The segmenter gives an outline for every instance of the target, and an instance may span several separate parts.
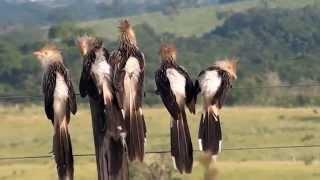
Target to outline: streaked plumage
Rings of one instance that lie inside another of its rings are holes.
[[[198,137],[200,150],[207,152],[213,155],[217,155],[221,151],[222,147],[222,136],[220,120],[219,113],[219,109],[221,109],[225,99],[228,91],[231,87],[232,80],[236,79],[236,66],[237,62],[233,60],[221,60],[223,61],[218,61],[212,66],[208,68],[200,73],[195,84],[195,100],[200,92],[203,98],[203,112],[200,123],[199,128],[199,132]]]
[[[45,111],[47,116],[52,122],[54,126],[53,147],[53,151],[55,158],[57,166],[58,175],[60,180],[72,180],[74,168],[73,167],[73,158],[71,141],[68,128],[68,125],[70,121],[70,112],[75,114],[77,110],[76,98],[73,87],[71,79],[67,69],[63,64],[62,56],[60,52],[54,45],[49,45],[44,47],[38,51],[34,52],[34,54],[40,61],[44,69],[44,73],[42,85],[42,89],[44,96],[45,107]]]
[[[89,36],[85,36],[78,39],[78,46],[80,47],[80,51],[83,57],[83,68],[79,87],[81,96],[84,97],[88,95],[91,109],[96,155],[98,174],[98,180],[119,179],[128,179],[127,172],[127,167],[124,142],[125,129],[122,114],[116,99],[112,81],[113,77],[114,64],[109,62],[109,53],[103,46],[101,41]]]
[[[160,54],[162,61],[160,68],[156,71],[155,76],[155,80],[157,88],[157,92],[159,93],[164,104],[171,116],[172,117],[170,134],[171,138],[171,153],[174,163],[175,167],[179,170],[180,174],[184,172],[189,173],[192,171],[193,157],[193,149],[185,110],[185,106],[188,106],[190,111],[193,113],[195,112],[195,105],[193,99],[193,83],[187,72],[180,66],[176,62],[176,51],[174,45],[161,45]]]
[[[146,136],[146,127],[142,110],[143,87],[144,75],[144,65],[145,61],[144,54],[139,50],[134,32],[131,26],[127,20],[120,21],[119,32],[120,30],[120,45],[117,50],[112,53],[110,57],[110,62],[116,64],[115,69],[114,79],[113,81],[115,89],[117,100],[122,110],[123,116],[125,120],[127,135],[126,141],[127,143],[129,159],[132,161],[137,159],[143,162],[144,154],[144,143]]]

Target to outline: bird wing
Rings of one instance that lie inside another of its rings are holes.
[[[71,77],[69,71],[66,70],[65,80],[68,88],[68,96],[69,94],[68,100],[70,111],[74,114],[76,114],[77,110],[77,106],[76,97],[72,82]]]
[[[161,98],[165,106],[170,114],[175,120],[179,119],[180,109],[177,102],[174,94],[172,90],[171,89],[169,80],[166,74],[166,70],[164,68],[160,68],[155,74],[155,80],[157,88],[157,92],[159,92]]]
[[[64,80],[65,81],[68,88],[68,102],[70,111],[74,114],[77,112],[77,108],[76,97],[72,82],[70,74],[68,70],[63,64],[59,64],[57,69],[59,73],[63,74]]]
[[[213,99],[212,103],[218,105],[218,108],[221,108],[226,98],[227,93],[232,86],[231,85],[231,79],[228,73],[222,70],[220,70],[218,71],[221,78],[222,79],[221,84]]]
[[[124,79],[126,72],[125,72],[122,67],[121,69],[122,59],[120,51],[114,51],[111,55],[109,59],[110,60],[108,60],[112,67],[114,67],[113,85],[115,90],[115,94],[119,105],[122,110],[123,108],[123,102],[125,93],[124,90]]]
[[[197,101],[197,97],[200,92],[201,92],[201,88],[200,84],[199,79],[201,79],[201,78],[205,72],[206,71],[201,71],[198,76],[198,77],[195,82],[194,85],[194,92],[193,96],[195,97],[193,97],[196,104]]]
[[[195,108],[194,91],[194,87],[193,82],[188,73],[183,67],[179,66],[177,66],[177,68],[178,72],[182,74],[185,77],[186,81],[185,92],[186,90],[186,104],[191,113],[195,113]]]
[[[54,98],[54,94],[56,83],[56,74],[53,68],[49,67],[47,71],[45,73],[43,77],[42,85],[42,89],[44,96],[45,111],[48,119],[52,120],[53,123],[54,119],[54,111],[53,106]]]
[[[211,102],[212,105],[217,105],[218,108],[221,108],[225,100],[227,92],[231,87],[231,81],[230,77],[227,72],[222,70],[217,67],[213,66],[208,68],[200,73],[195,84],[195,94],[197,94],[200,92],[205,91],[206,94],[211,96],[212,97]]]
[[[145,61],[145,57],[143,53],[141,51],[137,50],[135,57],[138,59],[140,67],[140,71],[138,83],[137,90],[136,103],[136,107],[140,107],[142,106],[142,102],[144,91],[143,89],[144,85],[143,86],[144,80],[144,71]]]
[[[89,53],[88,55],[84,56],[83,61],[83,66],[80,81],[79,85],[79,89],[81,97],[86,97],[90,91],[89,88],[95,86],[92,82],[91,72],[91,68],[93,61],[94,58],[95,60],[95,54],[93,53]]]

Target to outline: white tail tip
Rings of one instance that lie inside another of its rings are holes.
[[[201,151],[203,151],[202,140],[203,139],[198,139],[199,149]]]
[[[219,143],[219,151],[217,152],[221,153],[222,151],[222,140],[220,140]]]
[[[175,158],[176,157],[172,156],[173,165],[175,170],[177,170],[175,159]]]
[[[123,117],[124,119],[125,117],[125,111],[126,110],[122,109],[121,110]]]
[[[212,158],[212,160],[214,163],[217,162],[218,156],[217,155],[213,155]]]

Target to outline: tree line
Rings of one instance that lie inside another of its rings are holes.
[[[240,61],[239,77],[234,86],[243,88],[234,88],[227,101],[229,105],[245,104],[250,105],[273,105],[286,106],[319,105],[320,99],[318,95],[319,87],[274,89],[262,89],[249,87],[299,84],[313,84],[320,81],[320,56],[320,8],[316,6],[303,8],[294,10],[259,8],[254,8],[244,12],[233,14],[219,27],[199,37],[181,38],[169,33],[157,34],[148,24],[137,25],[135,28],[139,45],[146,55],[146,79],[145,83],[146,95],[145,100],[146,104],[151,105],[159,103],[159,98],[153,94],[154,88],[154,72],[160,63],[158,55],[159,44],[165,41],[176,43],[178,50],[178,61],[195,77],[203,69],[218,59],[230,56],[238,57]],[[0,94],[39,94],[41,79],[40,69],[34,57],[30,53],[45,43],[43,40],[37,41],[29,41],[23,37],[23,31],[21,35],[0,37]],[[53,41],[59,44],[63,52],[66,64],[72,73],[73,80],[77,85],[79,80],[82,62],[74,42],[76,36],[85,33],[94,34],[93,30],[77,28],[72,22],[55,25],[51,27],[48,34],[47,41]],[[107,49],[111,50],[117,46],[116,42],[105,40]]]

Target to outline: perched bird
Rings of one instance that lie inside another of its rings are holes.
[[[193,158],[193,149],[185,110],[185,106],[187,106],[191,113],[195,113],[195,105],[193,97],[193,83],[190,77],[186,71],[182,67],[177,64],[176,59],[176,49],[174,45],[167,44],[163,44],[160,48],[160,55],[162,60],[160,68],[156,71],[155,76],[155,80],[157,88],[157,93],[159,93],[164,104],[170,114],[172,118],[171,123],[171,129],[170,133],[171,137],[171,153],[175,166],[181,173],[185,172],[190,174],[192,170]]]
[[[119,180],[128,179],[127,174],[127,168],[125,148],[125,136],[124,121],[121,110],[116,99],[112,81],[113,75],[114,64],[109,62],[109,53],[103,46],[102,41],[97,39],[97,38],[85,35],[77,39],[77,44],[80,50],[80,52],[83,58],[83,68],[79,87],[81,96],[84,97],[89,96],[93,127],[98,173],[98,180],[119,179]]]
[[[58,175],[60,180],[72,180],[74,172],[72,148],[70,136],[69,132],[68,127],[70,120],[70,112],[75,114],[77,110],[76,98],[73,87],[69,72],[63,63],[63,58],[61,53],[56,46],[52,45],[47,45],[39,50],[32,53],[39,59],[41,64],[44,71],[42,86],[42,90],[44,95],[45,111],[48,119],[52,121],[54,127],[53,146],[53,151],[55,159],[57,166]]]
[[[128,20],[121,21],[119,26],[120,36],[120,44],[117,50],[113,51],[110,57],[110,62],[116,63],[114,78],[113,82],[114,84],[117,99],[123,114],[125,121],[127,133],[126,143],[127,142],[129,160],[138,160],[143,161],[144,155],[144,144],[146,136],[146,127],[143,114],[142,107],[143,90],[144,72],[144,68],[145,60],[144,55],[138,48],[136,39],[135,34]]]
[[[198,138],[200,150],[207,152],[215,156],[221,151],[222,145],[222,138],[220,120],[219,115],[219,111],[222,107],[228,91],[231,87],[231,82],[237,78],[236,72],[237,70],[237,61],[234,59],[228,59],[215,62],[213,66],[209,67],[205,70],[200,73],[195,83],[195,101],[198,94],[201,93],[203,100],[203,115],[202,113],[199,129]]]

